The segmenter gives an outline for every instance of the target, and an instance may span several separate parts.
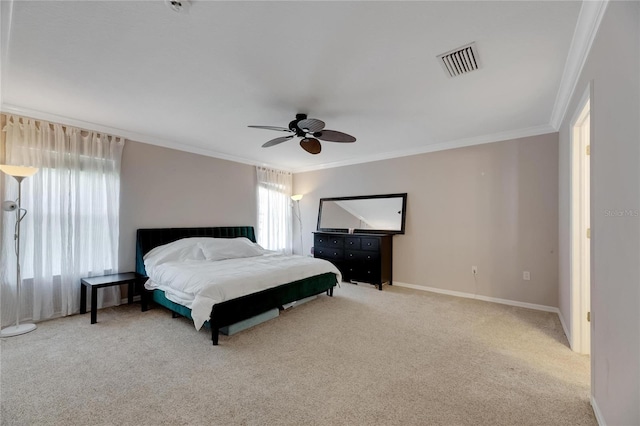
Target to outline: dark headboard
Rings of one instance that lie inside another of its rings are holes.
[[[213,227],[191,228],[169,228],[147,229],[138,229],[136,237],[136,272],[146,276],[143,258],[145,254],[154,248],[187,237],[203,237],[230,238],[245,237],[254,242],[256,242],[254,227],[250,226],[239,226],[235,227]]]

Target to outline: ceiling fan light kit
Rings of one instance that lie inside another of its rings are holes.
[[[312,118],[308,118],[306,114],[298,113],[295,120],[289,123],[288,128],[272,126],[251,125],[247,127],[278,131],[291,133],[290,135],[278,137],[267,142],[262,145],[263,148],[271,147],[296,137],[301,138],[300,145],[306,152],[313,154],[317,154],[321,152],[321,147],[320,140],[329,142],[350,143],[355,142],[356,138],[345,133],[332,130],[324,130],[325,123],[320,120]]]

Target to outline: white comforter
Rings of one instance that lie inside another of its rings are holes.
[[[341,281],[340,271],[328,261],[296,255],[290,256],[270,253],[261,256],[213,261],[203,260],[172,261],[156,266],[145,286],[149,290],[158,289],[163,290],[168,299],[190,308],[195,327],[199,329],[209,319],[213,305],[222,302],[298,280],[329,272],[336,273],[337,283]]]

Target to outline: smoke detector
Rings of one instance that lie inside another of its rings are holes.
[[[184,12],[188,7],[189,5],[189,0],[165,0],[165,4],[172,10],[175,12],[180,13]]]
[[[436,56],[448,77],[456,77],[478,69],[480,66],[479,56],[475,42],[474,42]]]

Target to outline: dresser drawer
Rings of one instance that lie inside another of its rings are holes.
[[[359,247],[363,250],[367,250],[378,251],[380,246],[379,239],[377,238],[361,238],[361,247]]]
[[[371,267],[376,265],[359,264],[353,268],[353,270],[350,275],[350,279],[356,281],[361,281],[374,284],[380,284],[380,273],[379,268]]]
[[[365,251],[345,250],[345,259],[348,260],[368,261],[375,262],[379,259],[379,253],[371,251]]]
[[[335,236],[323,234],[318,235],[316,234],[314,238],[314,245],[322,247],[337,247],[342,248],[344,241],[344,237],[340,236]]]
[[[343,260],[343,250],[338,248],[326,247],[316,247],[314,250],[314,257],[321,258],[329,260]]]
[[[345,244],[344,242],[345,249],[353,249],[357,250],[360,249],[360,242],[361,238],[359,237],[345,237]]]

